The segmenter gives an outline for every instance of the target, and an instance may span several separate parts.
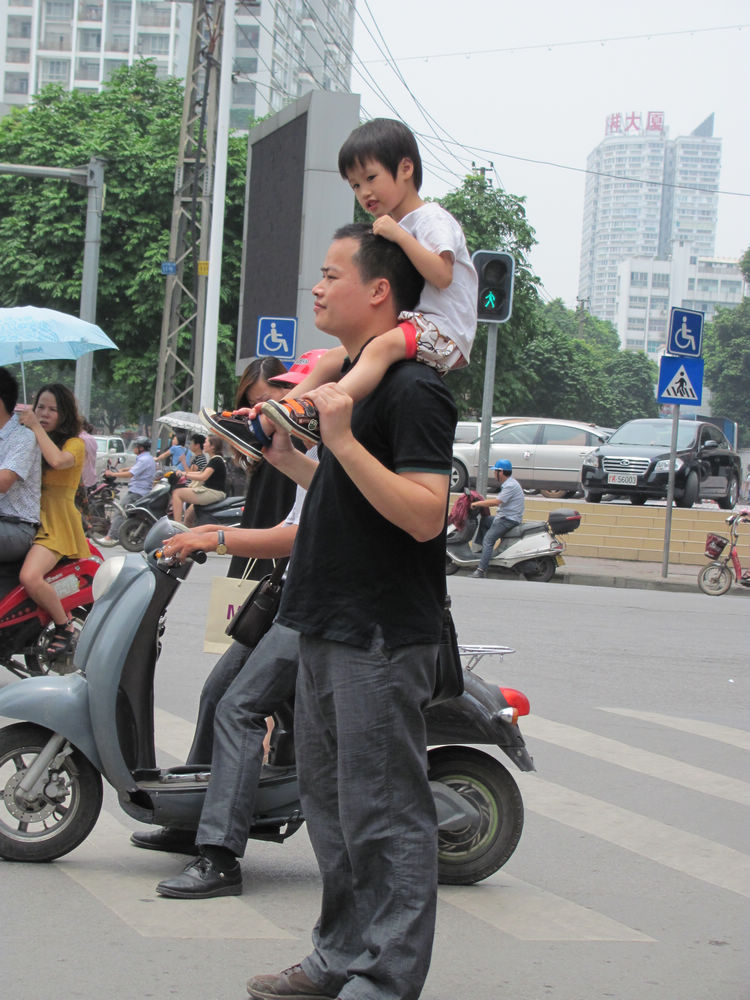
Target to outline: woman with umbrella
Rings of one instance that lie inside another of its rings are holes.
[[[90,551],[83,529],[80,513],[75,505],[75,495],[81,476],[86,447],[79,436],[81,425],[75,398],[67,387],[56,382],[41,387],[32,407],[19,412],[20,422],[34,431],[43,459],[40,527],[19,574],[20,581],[34,601],[49,614],[56,626],[48,646],[48,655],[53,658],[67,655],[73,649],[75,634],[54,588],[45,580],[45,576],[62,557],[82,558],[89,557]]]

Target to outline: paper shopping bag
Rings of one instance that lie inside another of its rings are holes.
[[[213,578],[209,600],[204,641],[204,653],[223,653],[232,643],[232,638],[225,633],[227,625],[244,601],[257,587],[260,581],[246,577],[241,578]]]

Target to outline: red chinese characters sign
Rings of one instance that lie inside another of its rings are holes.
[[[632,111],[627,113],[616,112],[606,116],[605,135],[639,135],[645,132],[664,132],[664,113],[660,111],[648,111],[645,116],[645,126],[643,122],[644,116],[639,112]]]

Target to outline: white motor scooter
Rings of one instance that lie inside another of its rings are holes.
[[[581,521],[581,514],[577,511],[565,508],[552,511],[546,521],[527,521],[513,528],[496,543],[488,568],[504,571],[528,580],[543,582],[551,580],[558,566],[564,563],[562,555],[566,545],[556,536],[569,533],[577,529]],[[446,542],[446,574],[451,575],[462,569],[474,569],[478,567],[482,550],[482,544],[479,532],[482,517],[474,510],[469,510],[463,527],[449,526]],[[472,494],[472,499],[484,499],[478,494]]]

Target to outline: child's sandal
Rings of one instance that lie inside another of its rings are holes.
[[[56,625],[48,644],[47,649],[47,656],[51,658],[63,657],[69,654],[75,646],[76,636],[75,632],[70,628],[68,623],[61,625]]]

